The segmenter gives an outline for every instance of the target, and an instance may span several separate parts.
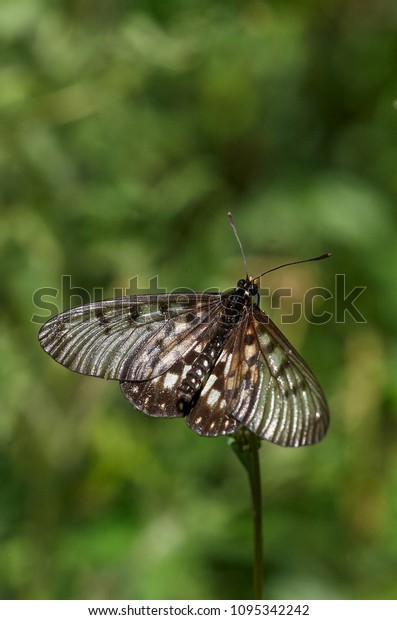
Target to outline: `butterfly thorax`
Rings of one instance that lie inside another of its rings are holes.
[[[239,280],[235,289],[225,295],[223,299],[224,306],[224,310],[219,318],[217,331],[203,349],[197,356],[181,384],[178,390],[178,407],[186,415],[191,411],[198,399],[207,379],[224,347],[226,341],[231,331],[243,318],[248,308],[252,308],[252,297],[257,294],[258,290],[256,283],[248,278]]]
[[[225,309],[224,313],[220,320],[227,326],[232,326],[239,323],[243,315],[245,306],[251,305],[251,297],[257,294],[258,290],[257,284],[248,278],[245,280],[239,280],[235,289],[226,296]]]

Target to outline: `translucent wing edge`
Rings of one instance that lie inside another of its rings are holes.
[[[278,390],[289,390],[300,383],[302,379],[307,382],[308,390],[299,389],[297,394],[289,393],[289,398],[292,399],[294,409],[291,422],[291,413],[288,409],[288,399],[285,398],[279,402],[267,403],[268,413],[267,424],[262,432],[264,437],[280,445],[296,447],[316,443],[322,439],[326,433],[329,425],[329,411],[326,399],[322,389],[317,380],[305,361],[268,316],[255,305],[253,313],[256,322],[264,327],[269,338],[274,340],[284,353],[287,361],[285,365],[286,370],[280,374],[278,380],[276,372],[272,380],[279,382]],[[268,364],[266,351],[263,350],[260,337],[257,332],[258,343],[264,363]],[[274,400],[275,396],[274,390],[269,394]],[[262,382],[264,377],[264,372],[260,372]],[[271,376],[271,367],[267,367]],[[298,394],[302,400],[298,403]],[[261,408],[259,403],[255,409]]]

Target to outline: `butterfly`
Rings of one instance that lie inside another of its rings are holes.
[[[243,426],[260,437],[282,446],[300,446],[313,444],[321,440],[327,431],[329,420],[328,406],[320,385],[303,359],[259,306],[258,279],[245,276],[232,290],[224,293],[209,292],[127,296],[109,299],[80,306],[57,315],[46,322],[39,331],[39,341],[43,349],[57,362],[77,373],[119,381],[123,395],[136,409],[151,416],[168,418],[183,417],[192,430],[202,436],[218,436],[234,434]],[[230,214],[228,214],[241,249],[241,245]],[[327,255],[308,260],[324,259]]]

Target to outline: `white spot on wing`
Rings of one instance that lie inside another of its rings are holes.
[[[245,345],[245,357],[246,359],[250,359],[252,357],[256,355],[257,349],[256,345]]]
[[[231,364],[233,357],[232,355],[228,355],[226,359],[225,367],[224,368],[224,373],[226,377],[229,373],[231,366]]]
[[[170,389],[174,387],[176,384],[178,380],[178,375],[173,373],[167,372],[164,378],[164,386],[166,389]]]
[[[219,399],[221,395],[220,391],[214,389],[210,391],[207,398],[207,401],[210,406],[214,406],[217,402]]]
[[[217,379],[217,377],[214,373],[210,375],[207,382],[205,386],[205,389],[206,391],[211,389]]]

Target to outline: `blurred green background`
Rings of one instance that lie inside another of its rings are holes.
[[[0,7],[1,206],[0,465],[0,595],[4,598],[206,599],[251,598],[251,528],[247,479],[225,439],[202,439],[190,431],[181,420],[155,420],[133,411],[114,383],[75,375],[53,362],[38,346],[37,331],[50,312],[35,307],[33,294],[44,287],[60,288],[61,274],[70,274],[74,285],[92,292],[102,286],[107,297],[136,275],[142,289],[158,274],[161,287],[229,288],[244,274],[241,257],[225,214],[233,211],[253,275],[284,262],[332,251],[329,261],[289,268],[265,277],[262,286],[291,287],[298,302],[309,287],[322,286],[335,293],[335,273],[346,273],[346,288],[367,287],[356,303],[367,323],[356,323],[348,313],[345,320],[316,326],[303,319],[282,328],[316,373],[329,400],[333,420],[327,438],[314,448],[284,449],[264,442],[261,451],[265,544],[265,597],[270,598],[393,598],[397,596],[397,346],[396,333],[397,295],[397,4],[392,0],[374,2],[347,0],[263,2],[259,0],[163,0],[106,2],[102,0],[2,0]],[[315,310],[334,312],[335,302],[317,300]],[[56,297],[59,311],[80,300]],[[280,326],[280,309],[273,314]]]

